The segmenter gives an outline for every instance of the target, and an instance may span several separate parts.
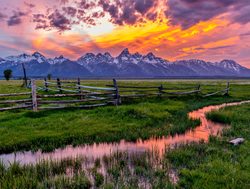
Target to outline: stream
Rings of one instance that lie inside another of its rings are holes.
[[[34,152],[29,151],[12,153],[8,154],[4,154],[0,155],[0,159],[4,164],[8,164],[17,161],[21,164],[33,164],[41,160],[46,159],[51,159],[58,160],[66,158],[77,157],[82,156],[93,159],[97,158],[101,158],[105,155],[109,155],[114,152],[121,151],[121,152],[125,151],[129,153],[132,152],[132,153],[143,152],[150,150],[157,150],[161,155],[167,147],[171,148],[179,145],[188,143],[193,142],[198,142],[202,140],[206,142],[209,140],[209,136],[216,136],[220,135],[223,129],[230,126],[220,123],[216,123],[207,119],[206,117],[206,113],[223,108],[229,106],[234,106],[243,104],[250,103],[250,101],[241,101],[243,102],[226,103],[219,105],[212,105],[190,112],[188,115],[190,119],[200,119],[201,123],[199,126],[194,129],[186,131],[184,134],[163,137],[161,138],[152,138],[143,141],[139,139],[135,142],[129,142],[122,140],[120,142],[112,143],[103,143],[87,145],[83,145],[75,147],[69,145],[64,148],[57,149],[52,152],[44,153],[40,151]]]

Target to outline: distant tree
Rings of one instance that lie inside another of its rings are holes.
[[[10,78],[12,77],[12,70],[11,69],[7,69],[5,70],[4,71],[4,76],[7,81],[11,79]]]
[[[51,80],[52,76],[52,74],[48,74],[47,77],[48,80]]]

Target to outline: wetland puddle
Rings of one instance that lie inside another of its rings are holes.
[[[160,138],[152,138],[143,141],[139,140],[135,142],[127,142],[123,140],[117,143],[104,143],[88,145],[84,145],[76,147],[70,146],[47,153],[43,153],[40,151],[34,153],[30,151],[24,152],[20,152],[8,154],[4,154],[0,155],[0,160],[5,164],[14,163],[12,162],[17,161],[23,164],[33,164],[41,160],[45,159],[60,160],[62,159],[83,156],[87,158],[93,159],[100,158],[118,151],[123,152],[133,153],[137,153],[153,150],[157,150],[160,154],[164,153],[165,149],[177,146],[181,144],[185,144],[191,142],[198,142],[202,140],[206,142],[209,140],[209,136],[215,136],[220,135],[221,131],[229,125],[218,123],[216,123],[206,119],[206,113],[228,106],[233,106],[240,105],[246,103],[250,103],[250,101],[241,101],[243,102],[227,103],[219,105],[213,105],[202,108],[189,113],[189,118],[194,119],[200,119],[201,123],[199,126],[192,130],[188,130],[183,134],[173,136],[169,136]]]

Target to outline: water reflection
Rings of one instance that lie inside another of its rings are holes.
[[[22,152],[7,154],[0,155],[0,159],[6,164],[16,161],[20,162],[22,164],[34,163],[42,159],[56,159],[58,160],[70,157],[86,156],[84,157],[89,158],[99,158],[117,151],[128,151],[128,153],[133,152],[143,152],[149,150],[157,150],[160,154],[163,153],[166,147],[177,146],[175,145],[191,142],[208,141],[210,135],[214,136],[220,134],[223,128],[228,127],[225,124],[217,123],[207,120],[205,114],[211,111],[216,110],[228,106],[232,106],[239,105],[245,103],[250,103],[250,101],[243,101],[243,102],[223,104],[222,105],[208,106],[195,111],[189,113],[189,117],[192,119],[201,119],[201,125],[192,130],[190,130],[183,134],[179,135],[165,137],[159,138],[151,138],[145,141],[139,140],[136,142],[127,142],[122,140],[118,143],[104,143],[89,145],[85,145],[76,147],[68,146],[62,149],[58,149],[53,152],[47,153],[43,153],[40,151],[34,153],[30,151],[26,152]]]

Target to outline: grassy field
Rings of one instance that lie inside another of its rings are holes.
[[[209,144],[192,144],[172,150],[168,150],[162,160],[157,156],[157,152],[137,154],[129,158],[127,153],[118,153],[90,163],[83,159],[66,159],[59,162],[53,161],[47,161],[32,165],[21,166],[17,163],[7,167],[0,163],[0,188],[77,188],[134,188],[150,186],[150,188],[250,188],[250,155],[249,146],[250,132],[249,121],[250,105],[243,105],[238,107],[229,107],[216,112],[209,113],[207,118],[217,121],[231,124],[232,128],[226,131],[222,138],[211,138]],[[69,144],[78,144],[107,141],[116,141],[121,139],[134,140],[138,138],[147,138],[151,136],[158,136],[184,132],[188,128],[195,127],[200,121],[187,120],[187,112],[208,105],[250,99],[250,86],[249,81],[232,81],[230,95],[226,97],[219,95],[207,98],[195,95],[179,97],[170,96],[166,97],[124,101],[122,105],[117,107],[111,106],[98,108],[90,110],[82,110],[76,109],[33,112],[26,110],[0,112],[0,153],[24,150],[35,150],[41,148],[45,150],[51,150]],[[201,83],[204,93],[225,87],[225,81],[212,81],[202,80],[179,81],[119,81],[125,84],[146,86],[164,84],[170,87],[191,86]],[[0,93],[28,91],[20,87],[21,81],[0,81]],[[245,137],[245,143],[236,147],[230,145],[227,141],[235,137]],[[171,182],[168,174],[170,170],[174,170],[179,176],[179,183],[174,186]],[[108,83],[107,81],[87,81],[85,84],[103,86]],[[104,164],[106,171],[104,175],[100,170],[100,164]],[[80,165],[90,165],[86,168]]]
[[[90,110],[81,110],[77,109],[61,110],[42,111],[35,113],[29,110],[23,110],[0,112],[0,153],[3,153],[22,150],[35,150],[40,148],[47,151],[69,144],[75,145],[84,143],[117,141],[121,139],[131,140],[132,141],[140,138],[144,139],[153,136],[158,136],[178,133],[182,133],[188,128],[196,126],[199,122],[188,120],[187,116],[187,112],[209,104],[215,104],[225,102],[242,100],[249,98],[250,85],[243,85],[231,84],[232,89],[228,98],[221,95],[205,98],[194,95],[179,97],[170,96],[159,98],[142,99],[130,101],[123,101],[122,105],[117,107],[111,106],[98,108]],[[204,92],[213,91],[217,88],[221,88],[225,87],[225,81],[205,81],[173,81],[169,82],[163,81],[121,81],[118,83],[133,85],[154,85],[158,86],[162,83],[169,87],[194,86],[198,83],[205,84],[209,84],[209,86],[202,86]],[[0,93],[19,92],[28,91],[21,87],[22,81],[0,81]],[[86,81],[86,84],[92,85],[103,86],[109,82],[105,81]]]

